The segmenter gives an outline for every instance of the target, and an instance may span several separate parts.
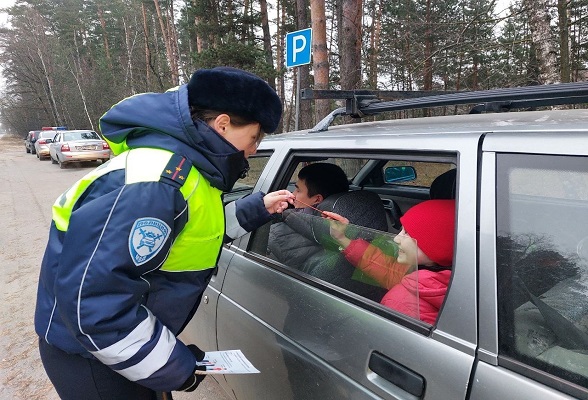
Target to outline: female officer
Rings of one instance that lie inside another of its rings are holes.
[[[48,244],[42,261],[35,317],[41,356],[46,372],[62,399],[153,399],[156,391],[193,390],[202,379],[195,376],[196,362],[204,355],[194,344],[187,346],[176,338],[194,314],[216,264],[223,241],[229,241],[269,221],[272,213],[281,213],[293,200],[292,194],[285,190],[268,194],[256,193],[223,207],[222,192],[230,191],[238,177],[244,177],[248,169],[247,157],[254,153],[263,135],[276,129],[282,110],[280,99],[267,83],[255,75],[235,68],[219,67],[195,71],[188,83],[164,93],[146,93],[130,97],[113,106],[100,120],[101,132],[117,156],[79,180],[55,202]]]

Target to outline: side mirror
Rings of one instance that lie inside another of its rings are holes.
[[[53,143],[53,139],[46,139],[46,144]]]
[[[387,167],[384,172],[384,179],[385,183],[398,183],[403,182],[414,181],[417,175],[414,167],[410,166],[394,166],[392,167]]]

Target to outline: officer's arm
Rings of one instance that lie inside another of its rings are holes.
[[[242,236],[249,232],[254,230],[271,220],[271,215],[265,207],[263,197],[266,195],[262,192],[257,192],[227,204],[225,207],[226,229],[225,234],[225,242],[229,242]]]

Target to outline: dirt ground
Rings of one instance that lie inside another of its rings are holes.
[[[58,196],[79,178],[91,170],[95,165],[75,165],[63,170],[49,161],[40,161],[33,155],[25,153],[24,140],[0,135],[0,209],[2,213],[0,220],[0,266],[2,271],[0,283],[1,308],[0,319],[0,399],[54,400],[58,398],[42,367],[38,353],[37,336],[34,331],[33,320],[39,269],[47,239],[51,216],[51,205]],[[198,399],[209,400],[224,400],[228,398],[213,379],[207,377],[194,393],[174,393],[174,400]]]

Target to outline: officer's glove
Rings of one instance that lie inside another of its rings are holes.
[[[192,373],[180,388],[176,389],[179,391],[183,391],[190,392],[194,391],[203,379],[204,379],[205,375],[197,374],[196,373],[197,370],[206,370],[206,366],[195,366],[194,370]],[[193,353],[197,361],[202,361],[206,353],[193,344],[187,346],[189,350]]]

